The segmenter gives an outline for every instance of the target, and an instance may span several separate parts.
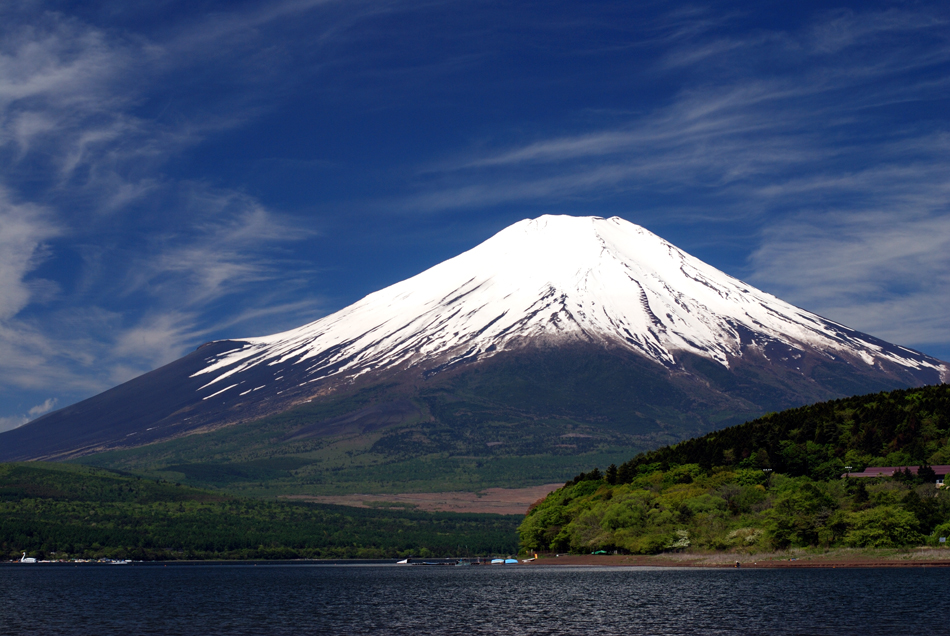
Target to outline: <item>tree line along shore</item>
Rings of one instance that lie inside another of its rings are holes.
[[[842,399],[777,413],[740,425],[640,455],[620,466],[581,474],[531,508],[518,530],[522,550],[588,553],[600,551],[639,554],[684,551],[733,551],[737,553],[815,547],[887,548],[925,545],[944,546],[950,533],[950,489],[938,488],[931,464],[946,464],[950,458],[950,385],[941,385]],[[890,477],[870,479],[846,477],[869,466],[913,466]]]
[[[23,463],[0,465],[0,561],[18,560],[23,553],[42,560],[109,559],[155,560],[365,558],[446,557],[514,553],[517,548],[516,528],[521,516],[417,512],[409,510],[369,509],[317,504],[247,499],[95,468],[64,464]]]

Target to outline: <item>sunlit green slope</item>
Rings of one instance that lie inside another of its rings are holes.
[[[680,549],[772,549],[793,546],[833,546],[884,547],[924,544],[941,545],[938,538],[950,536],[950,490],[936,487],[929,464],[950,464],[950,386],[943,385],[842,399],[769,415],[751,422],[640,455],[616,467],[583,473],[530,510],[520,529],[523,550],[593,551],[600,550],[646,553]],[[842,472],[889,465],[918,467],[919,475],[901,474],[892,479],[841,479]]]

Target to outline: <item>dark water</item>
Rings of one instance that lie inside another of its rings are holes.
[[[17,565],[0,567],[0,634],[193,634],[204,636],[221,634],[277,636],[287,634],[658,634],[876,635],[881,634],[950,635],[950,569],[717,570],[498,566],[486,567],[414,567],[383,565],[181,565],[83,566]]]

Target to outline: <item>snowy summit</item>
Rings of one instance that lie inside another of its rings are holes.
[[[245,346],[207,359],[207,366],[194,375],[208,380],[199,390],[206,398],[237,389],[241,395],[262,387],[242,386],[241,373],[264,364],[274,367],[274,380],[280,382],[287,364],[305,368],[306,383],[332,377],[354,378],[371,371],[416,368],[425,374],[534,343],[576,341],[627,348],[668,367],[676,367],[680,351],[706,357],[728,368],[733,360],[755,350],[767,358],[776,342],[793,358],[806,351],[860,365],[894,364],[912,371],[931,371],[944,380],[950,378],[947,365],[920,353],[880,341],[785,302],[711,267],[643,228],[619,218],[544,216],[512,225],[476,247],[404,281],[374,293],[348,307],[305,326],[270,336],[241,339]]]

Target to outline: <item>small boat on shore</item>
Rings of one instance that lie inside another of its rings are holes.
[[[33,564],[37,563],[37,559],[34,557],[27,557],[25,552],[23,552],[21,558],[18,562],[23,563]]]

